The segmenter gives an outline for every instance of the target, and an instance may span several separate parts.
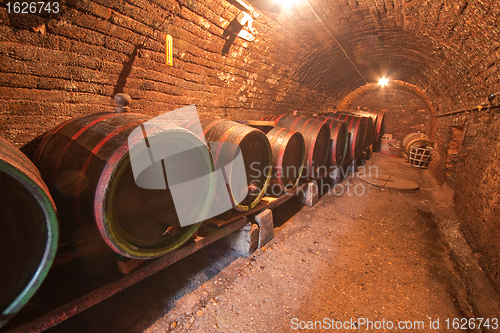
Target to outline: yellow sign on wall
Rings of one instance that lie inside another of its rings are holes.
[[[166,64],[170,66],[173,66],[173,41],[172,36],[167,34],[166,37],[166,45],[165,52],[166,60]]]

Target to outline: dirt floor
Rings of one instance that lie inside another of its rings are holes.
[[[454,318],[500,317],[498,298],[477,264],[477,256],[471,253],[461,235],[450,202],[450,194],[435,183],[427,170],[418,169],[399,159],[377,154],[364,166],[367,174],[369,165],[379,168],[377,172],[415,181],[421,188],[412,192],[385,189],[365,183],[356,176],[343,182],[312,207],[295,208],[289,205],[288,215],[297,214],[275,229],[275,238],[248,258],[240,257],[221,243],[208,247],[66,322],[55,327],[50,332],[276,332],[288,332],[314,328],[318,331],[347,331],[354,329],[406,332],[499,331],[494,329],[494,319],[489,319],[490,329],[453,329]]]

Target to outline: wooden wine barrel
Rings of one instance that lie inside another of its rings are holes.
[[[390,148],[392,145],[396,145],[397,141],[396,139],[383,139],[385,138],[381,139],[381,148],[380,152],[383,154],[389,154]]]
[[[300,132],[303,136],[305,141],[306,155],[303,174],[310,178],[315,179],[321,176],[322,172],[326,170],[327,160],[331,144],[330,143],[330,128],[322,121],[312,118],[304,116],[280,115],[274,120],[277,126],[288,128],[292,130]]]
[[[382,135],[381,131],[384,118],[384,112],[380,111],[381,112],[373,111],[364,111],[366,115],[368,115],[372,120],[372,132],[370,140],[368,144],[369,145],[373,143],[374,142],[378,142]]]
[[[263,132],[255,128],[232,121],[217,119],[200,119],[205,139],[212,151],[213,160],[216,169],[224,168],[234,157],[226,152],[214,151],[213,147],[213,143],[222,143],[229,142],[238,146],[244,161],[246,177],[246,188],[236,188],[232,184],[240,183],[235,179],[236,175],[231,172],[228,176],[231,203],[234,209],[240,211],[247,211],[255,207],[260,201],[264,195],[271,179],[272,165],[273,160],[271,147],[268,139]],[[247,194],[243,200],[238,203],[235,199],[236,195],[243,192]],[[189,129],[192,124],[184,124],[183,126]]]
[[[370,118],[370,122],[369,123],[370,129],[368,132],[369,134],[365,142],[365,145],[367,149],[372,143],[377,135],[377,130],[378,114],[373,112],[365,111],[363,111],[363,112],[359,114],[364,115]]]
[[[0,264],[0,308],[1,312],[0,323],[0,328],[23,307],[33,295],[44,279],[52,264],[56,252],[58,241],[58,220],[55,206],[50,194],[37,169],[27,157],[4,139],[0,138],[0,251],[3,255]]]
[[[405,136],[401,143],[402,146],[405,147],[407,146],[408,142],[416,138],[428,138],[426,134],[419,132],[413,132]]]
[[[363,142],[365,130],[365,126],[362,122],[361,117],[350,115],[343,113],[326,113],[322,116],[340,120],[346,122],[347,128],[350,134],[349,142],[348,147],[348,153],[347,155],[350,160],[355,160],[363,149]]]
[[[360,117],[362,117],[361,122],[362,120],[364,130],[363,134],[362,147],[361,151],[367,148],[371,145],[375,132],[375,128],[377,119],[377,115],[371,113],[363,110],[353,110],[351,111],[343,111],[339,112]]]
[[[316,119],[323,121],[329,125],[330,129],[330,139],[332,140],[328,160],[329,166],[335,166],[340,167],[345,159],[348,149],[349,133],[347,129],[346,123],[344,121],[336,120],[332,118],[320,116]]]
[[[403,148],[401,147],[389,147],[389,156],[391,157],[395,157],[399,158],[402,157]]]
[[[181,227],[171,192],[165,169],[185,169],[187,174],[210,174],[213,170],[210,154],[204,143],[195,135],[186,129],[166,124],[151,127],[150,116],[128,113],[96,113],[90,115],[71,119],[46,134],[37,147],[35,160],[59,208],[62,222],[61,232],[66,241],[74,241],[83,233],[98,244],[106,245],[118,254],[132,258],[145,259],[158,257],[178,248],[190,238],[202,222]],[[188,196],[193,203],[192,221],[197,221],[205,216],[213,198],[214,186],[209,182],[204,187]],[[152,162],[152,152],[161,141],[188,149],[204,145],[205,151],[198,149],[188,158],[182,154]],[[134,176],[130,153],[143,157],[146,171]],[[152,180],[158,184],[157,189],[136,185],[139,181]]]
[[[375,134],[373,139],[373,143],[377,143],[381,142],[382,136],[384,135],[385,129],[385,112],[383,111],[375,111],[371,113],[374,113],[378,115],[377,120],[375,128]]]
[[[274,127],[271,131],[266,134],[271,146],[273,158],[273,170],[268,192],[274,195],[278,195],[284,192],[291,192],[296,188],[299,182],[305,158],[305,144],[303,136],[298,132],[279,127]]]
[[[385,132],[385,112],[383,111],[375,111],[371,113],[376,113],[378,116],[377,121],[375,127],[375,132],[374,137],[372,142],[373,152],[381,152],[382,147],[382,138]]]
[[[262,117],[261,120],[266,121],[274,121],[276,125],[277,123],[282,117],[287,116],[286,114],[283,114],[279,115],[270,115]]]
[[[425,134],[419,133],[413,133],[416,134],[420,134],[418,135],[409,136],[405,137],[406,141],[405,140],[404,151],[408,157],[410,155],[411,148],[432,147],[432,142]]]

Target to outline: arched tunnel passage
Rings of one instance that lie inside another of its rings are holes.
[[[383,86],[378,83],[369,83],[358,88],[343,98],[335,108],[339,110],[364,109],[386,111],[386,117],[385,121],[386,129],[386,133],[394,134],[398,140],[402,140],[404,136],[410,133],[419,131],[428,135],[434,139],[434,135],[436,120],[436,111],[432,103],[425,93],[418,87],[410,83],[399,80],[389,80],[388,84]]]

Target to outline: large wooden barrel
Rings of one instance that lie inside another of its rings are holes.
[[[397,141],[396,139],[386,139],[382,138],[381,141],[381,147],[380,152],[383,154],[389,154],[390,148],[392,145],[396,145]]]
[[[286,114],[281,114],[279,115],[268,115],[261,118],[261,120],[266,121],[274,121],[276,125],[276,123],[283,117],[288,115]]]
[[[296,188],[299,182],[305,158],[305,144],[304,139],[301,133],[280,127],[274,127],[271,131],[266,134],[269,140],[272,149],[273,161],[272,177],[268,191],[272,195],[278,195],[284,192],[291,192]]]
[[[384,135],[385,131],[385,112],[383,111],[375,111],[371,113],[373,113],[377,114],[377,121],[375,127],[375,132],[374,137],[372,143],[373,151],[376,152],[381,152],[382,136]]]
[[[110,248],[117,253],[126,257],[142,259],[155,258],[177,249],[194,234],[201,222],[181,227],[170,189],[173,185],[165,169],[183,169],[186,175],[199,174],[210,174],[213,170],[210,154],[204,143],[190,131],[173,125],[150,123],[150,116],[128,113],[96,113],[91,115],[71,119],[52,130],[43,137],[36,150],[35,163],[39,168],[59,208],[62,223],[61,230],[65,241],[72,241],[79,238],[82,233],[97,243]],[[214,185],[209,182],[187,197],[192,203],[192,219],[197,222],[205,216],[213,198]],[[153,160],[153,151],[161,142],[187,149],[193,148],[193,154],[187,157],[181,154],[165,159]],[[132,168],[130,153],[142,156],[145,169],[137,178]],[[149,178],[159,185],[154,189],[138,185],[139,179],[143,182]],[[194,147],[205,146],[205,151]]]
[[[229,154],[225,152],[213,149],[214,143],[232,143],[238,146],[244,161],[246,177],[244,188],[237,188],[236,184],[243,184],[235,178],[239,175],[231,171],[228,177],[231,204],[235,210],[242,211],[247,211],[255,207],[260,201],[264,195],[271,179],[272,165],[272,150],[268,139],[263,132],[255,128],[232,121],[217,119],[200,119],[204,137],[206,141],[212,149],[212,155],[216,170],[224,167],[233,160],[235,153]],[[244,199],[241,201],[234,199],[241,193],[247,193]],[[184,126],[189,129],[192,124],[184,124]]]
[[[48,190],[37,169],[27,157],[4,139],[0,138],[0,251],[3,255],[0,261],[0,308],[1,312],[0,323],[0,328],[25,305],[41,284],[52,264],[56,252],[59,232],[56,209]]]
[[[349,133],[345,122],[340,120],[336,120],[332,118],[319,116],[318,119],[327,123],[330,128],[330,132],[331,146],[328,159],[329,166],[341,166],[346,156],[348,148]]]
[[[419,132],[413,132],[405,136],[401,143],[402,146],[405,147],[407,146],[408,142],[416,138],[428,138],[426,134]]]
[[[311,117],[287,115],[279,115],[274,120],[277,126],[291,129],[299,132],[304,136],[306,151],[306,156],[303,174],[313,179],[319,178],[326,169],[327,161],[330,148],[330,128],[324,122]]]
[[[372,143],[379,143],[384,133],[384,119],[385,111],[375,111],[357,110],[352,111],[348,111],[349,113],[359,115],[367,116],[372,119],[371,128],[369,132],[367,146],[368,146]]]
[[[403,140],[401,145],[402,145],[407,156],[410,156],[410,152],[412,147],[430,147],[432,146],[432,142],[425,133],[415,132],[407,135]]]
[[[369,112],[362,110],[353,110],[351,111],[343,111],[339,113],[343,113],[362,117],[361,122],[362,120],[364,130],[363,137],[362,146],[362,150],[368,148],[371,144],[373,140],[375,133],[375,129],[378,116]]]
[[[347,155],[350,160],[355,160],[363,149],[364,140],[365,126],[362,121],[361,117],[356,116],[343,113],[326,113],[322,116],[340,120],[346,122],[348,130],[350,134],[349,138],[348,153]]]
[[[375,111],[371,113],[373,113],[377,114],[377,121],[375,127],[375,134],[373,139],[373,143],[380,143],[385,131],[385,112],[383,111]]]

